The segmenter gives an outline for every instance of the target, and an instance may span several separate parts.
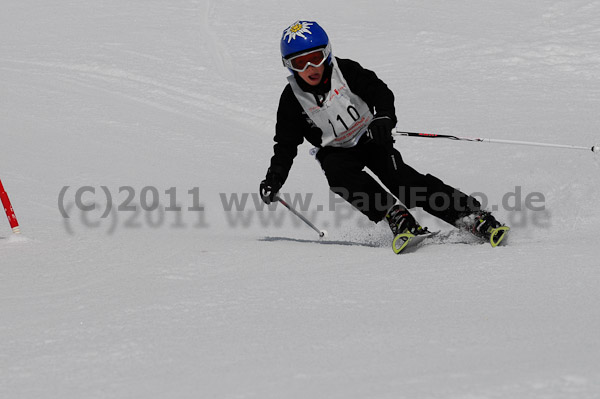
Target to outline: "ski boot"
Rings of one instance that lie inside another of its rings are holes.
[[[478,211],[459,220],[457,224],[459,228],[461,228],[470,232],[474,235],[485,239],[489,241],[492,247],[495,247],[499,245],[505,237],[510,228],[501,224],[492,216],[490,212],[484,211]]]
[[[389,224],[391,230],[395,237],[392,243],[392,248],[395,253],[398,254],[404,250],[410,243],[414,244],[429,236],[429,232],[427,228],[420,226],[413,216],[409,212],[407,209],[399,205],[394,205],[388,212],[385,217]]]

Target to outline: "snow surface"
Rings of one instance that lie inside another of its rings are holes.
[[[598,154],[581,151],[399,137],[396,144],[408,163],[468,192],[484,192],[499,218],[513,227],[508,245],[497,248],[472,243],[420,212],[421,223],[443,229],[449,245],[429,245],[400,257],[393,254],[387,226],[369,224],[359,213],[338,204],[335,211],[328,211],[330,198],[324,176],[304,143],[283,191],[312,197],[305,215],[330,233],[326,242],[282,207],[270,212],[256,210],[253,199],[271,156],[276,106],[287,75],[279,60],[278,42],[282,29],[298,18],[316,19],[329,31],[335,55],[356,60],[376,72],[395,91],[400,130],[591,146],[600,143],[600,2],[591,0],[473,1],[301,1],[80,1],[4,0],[0,17],[0,174],[24,233],[14,238],[7,224],[0,223],[0,398],[600,398],[600,274],[596,226],[600,223]],[[531,193],[543,194],[545,210],[512,210]],[[82,186],[83,205],[98,205],[94,211],[81,212],[73,201]],[[243,210],[237,211],[233,199],[241,200],[249,194]],[[103,217],[109,192],[114,207]],[[156,210],[150,210],[154,194],[162,205]]]

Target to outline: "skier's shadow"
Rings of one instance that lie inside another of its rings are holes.
[[[259,238],[258,241],[269,242],[287,242],[310,243],[314,243],[324,245],[335,245],[354,246],[377,247],[382,246],[375,243],[370,243],[349,241],[337,240],[331,240],[323,239],[319,240],[301,239],[285,237],[268,237]]]

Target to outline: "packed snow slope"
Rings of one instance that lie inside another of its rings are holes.
[[[395,93],[400,130],[590,146],[600,143],[600,0],[419,1],[220,1],[178,0],[80,1],[4,0],[0,17],[0,174],[22,228],[22,237],[13,236],[6,222],[0,224],[0,398],[600,398],[600,275],[598,247],[600,161],[592,152],[398,137],[396,144],[406,162],[468,192],[483,195],[499,219],[513,227],[507,245],[497,248],[478,244],[418,211],[420,223],[442,230],[447,243],[429,245],[398,257],[390,250],[391,236],[386,225],[371,225],[357,212],[335,201],[307,143],[302,146],[284,189],[316,224],[331,234],[325,242],[283,207],[262,211],[256,193],[271,157],[276,107],[287,73],[278,56],[281,30],[299,18],[317,20],[328,31],[335,55],[356,60],[379,75]]]

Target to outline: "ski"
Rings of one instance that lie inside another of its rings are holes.
[[[395,254],[400,254],[406,252],[411,252],[421,247],[432,244],[437,245],[451,245],[456,244],[477,245],[481,245],[489,242],[492,247],[496,247],[500,245],[506,237],[506,233],[511,229],[507,226],[501,226],[489,230],[489,238],[482,237],[464,229],[445,232],[439,230],[429,231],[419,234],[414,234],[407,232],[396,235],[392,242],[392,248]],[[370,247],[380,247],[383,246],[376,243],[359,242],[334,240],[324,240],[320,239],[316,240],[281,237],[262,237],[259,241],[271,242],[284,241],[303,243],[313,243],[325,245],[361,246]]]
[[[413,247],[417,247],[421,242],[438,234],[439,231],[430,232],[430,231],[423,232],[425,233],[415,235],[415,234],[409,232],[401,233],[395,236],[392,243],[392,248],[395,254],[399,254],[408,248]]]
[[[416,235],[408,232],[402,233],[395,236],[392,243],[392,248],[395,254],[399,254],[411,248],[417,248],[429,242],[440,244],[458,243],[475,244],[478,242],[482,243],[486,242],[469,233],[472,238],[473,242],[465,241],[454,241],[456,240],[447,241],[451,234],[440,234],[440,231],[435,231],[431,232],[427,231],[426,233]],[[507,235],[505,234],[511,229],[507,226],[501,226],[490,230],[489,242],[492,247],[496,247],[500,245]],[[431,241],[429,240],[433,238],[437,238]]]
[[[489,240],[492,247],[497,247],[502,242],[506,235],[506,233],[511,229],[507,226],[501,226],[496,228],[492,228],[490,231],[490,236]]]

